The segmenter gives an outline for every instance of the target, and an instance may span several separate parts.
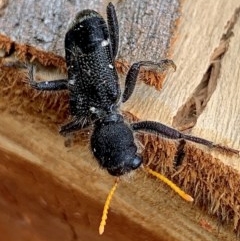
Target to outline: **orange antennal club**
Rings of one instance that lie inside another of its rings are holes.
[[[99,227],[99,234],[101,235],[103,234],[106,223],[108,211],[109,209],[111,200],[117,187],[119,180],[119,178],[117,178],[114,185],[113,186],[110,191],[105,202],[105,203],[102,215],[101,221]]]
[[[155,171],[154,171],[148,167],[144,166],[144,170],[145,170],[152,175],[156,177],[165,183],[169,186],[185,200],[191,202],[193,202],[194,199],[189,195],[179,188],[179,187],[166,177],[159,173]]]

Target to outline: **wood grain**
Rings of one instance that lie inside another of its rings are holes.
[[[177,66],[177,71],[168,75],[161,93],[152,89],[149,91],[147,86],[142,83],[139,84],[133,98],[123,106],[124,110],[128,110],[136,115],[139,119],[149,119],[163,122],[171,126],[178,113],[186,104],[192,96],[195,90],[201,85],[203,78],[211,63],[211,56],[216,48],[219,47],[221,39],[228,29],[228,21],[232,21],[234,15],[239,6],[237,2],[233,0],[225,4],[223,1],[208,3],[203,1],[193,4],[188,1],[184,2],[182,9],[182,14],[176,36],[173,54],[173,58]],[[237,55],[238,46],[237,44],[239,31],[237,26],[239,25],[239,14],[238,12],[234,25],[234,34],[230,40],[229,49],[226,50],[226,55],[222,56],[220,74],[213,94],[203,113],[199,117],[192,134],[223,144],[236,149],[240,148],[240,136],[238,135],[240,114],[239,107],[239,85],[238,81],[239,73],[238,68],[231,67],[232,62],[239,63],[239,58]],[[222,160],[227,159],[227,163],[239,170],[239,157],[223,158],[218,155]],[[176,128],[180,126],[175,124]],[[224,12],[220,11],[224,8]]]
[[[233,63],[240,64],[239,47],[238,40],[240,36],[239,26],[240,22],[239,13],[240,8],[238,8],[235,16],[234,12],[231,17],[237,17],[234,21],[235,21],[232,31],[232,38],[231,36],[229,46],[224,56],[221,61],[221,69],[216,88],[206,108],[198,120],[197,124],[192,132],[197,135],[203,136],[208,139],[210,138],[217,143],[221,143],[225,145],[230,146],[238,150],[240,146],[240,136],[237,134],[240,133],[240,107],[239,103],[240,83],[239,84],[240,73],[239,68],[233,66]],[[240,167],[239,158],[234,158],[222,158],[223,163],[231,166],[239,171]]]

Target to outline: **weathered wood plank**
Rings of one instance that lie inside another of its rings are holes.
[[[77,12],[84,9],[94,9],[106,17],[106,7],[109,1],[104,0],[78,1],[71,1],[57,0],[49,1],[21,0],[17,2],[9,1],[0,19],[0,33],[4,34],[11,38],[19,43],[26,43],[41,49],[64,56],[64,38],[67,29]],[[115,3],[120,25],[120,40],[119,57],[131,62],[144,59],[157,60],[166,56],[170,44],[174,23],[178,16],[178,12],[179,4],[177,0],[172,0],[166,1],[160,0],[138,1],[112,1]]]

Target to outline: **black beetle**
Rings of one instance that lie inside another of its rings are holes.
[[[118,22],[113,4],[109,3],[107,7],[107,24],[101,15],[93,10],[84,10],[77,14],[75,19],[66,33],[65,42],[65,50],[68,75],[68,79],[40,82],[36,82],[34,79],[33,67],[30,68],[30,83],[33,88],[40,90],[56,91],[63,90],[68,90],[70,97],[69,107],[73,120],[69,123],[61,127],[60,133],[65,134],[93,125],[93,132],[91,138],[91,149],[100,166],[106,169],[112,176],[119,176],[138,168],[142,163],[142,158],[137,152],[137,147],[134,141],[133,131],[146,131],[155,133],[171,139],[183,139],[202,144],[211,147],[220,147],[204,139],[184,134],[174,129],[157,122],[147,121],[138,122],[129,124],[125,122],[123,117],[119,111],[120,104],[127,101],[133,92],[139,71],[142,66],[155,69],[162,71],[170,67],[177,68],[172,60],[165,59],[161,60],[157,63],[150,61],[141,61],[133,64],[128,72],[125,83],[125,88],[122,95],[120,88],[117,74],[114,62],[118,51],[119,33]],[[103,223],[100,228],[102,233],[106,219],[107,211],[107,206],[103,214]],[[115,185],[107,199],[108,204],[116,187]],[[156,175],[151,169],[150,174]]]
[[[175,67],[173,61],[166,59],[156,63],[149,61],[141,61],[132,65],[126,77],[125,89],[122,95],[121,94],[118,78],[114,63],[118,48],[118,23],[114,7],[110,2],[107,8],[108,26],[102,16],[93,10],[84,10],[79,13],[66,33],[65,42],[66,60],[68,72],[68,79],[40,82],[34,81],[32,67],[30,73],[30,83],[33,88],[40,90],[47,90],[56,91],[69,89],[70,99],[69,106],[73,120],[69,123],[61,127],[60,133],[65,134],[93,125],[93,132],[91,138],[91,148],[101,167],[107,169],[110,174],[115,176],[119,176],[138,168],[142,163],[142,158],[137,153],[137,147],[134,141],[133,131],[140,130],[156,132],[168,138],[179,139],[183,138],[210,146],[213,143],[200,138],[189,136],[181,133],[160,123],[147,121],[129,124],[125,122],[119,111],[120,102],[126,102],[133,92],[139,71],[141,66],[145,66],[164,70],[170,66]]]

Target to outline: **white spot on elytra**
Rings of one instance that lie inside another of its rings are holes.
[[[75,83],[75,79],[70,79],[69,82],[70,85],[74,85]]]
[[[109,45],[109,39],[105,40],[104,39],[101,43],[101,46],[104,47],[108,45]]]
[[[113,65],[109,64],[109,68],[113,69]]]
[[[90,111],[93,113],[97,112],[96,111],[96,108],[94,107],[90,107]]]
[[[47,81],[44,83],[47,85],[50,83]]]

